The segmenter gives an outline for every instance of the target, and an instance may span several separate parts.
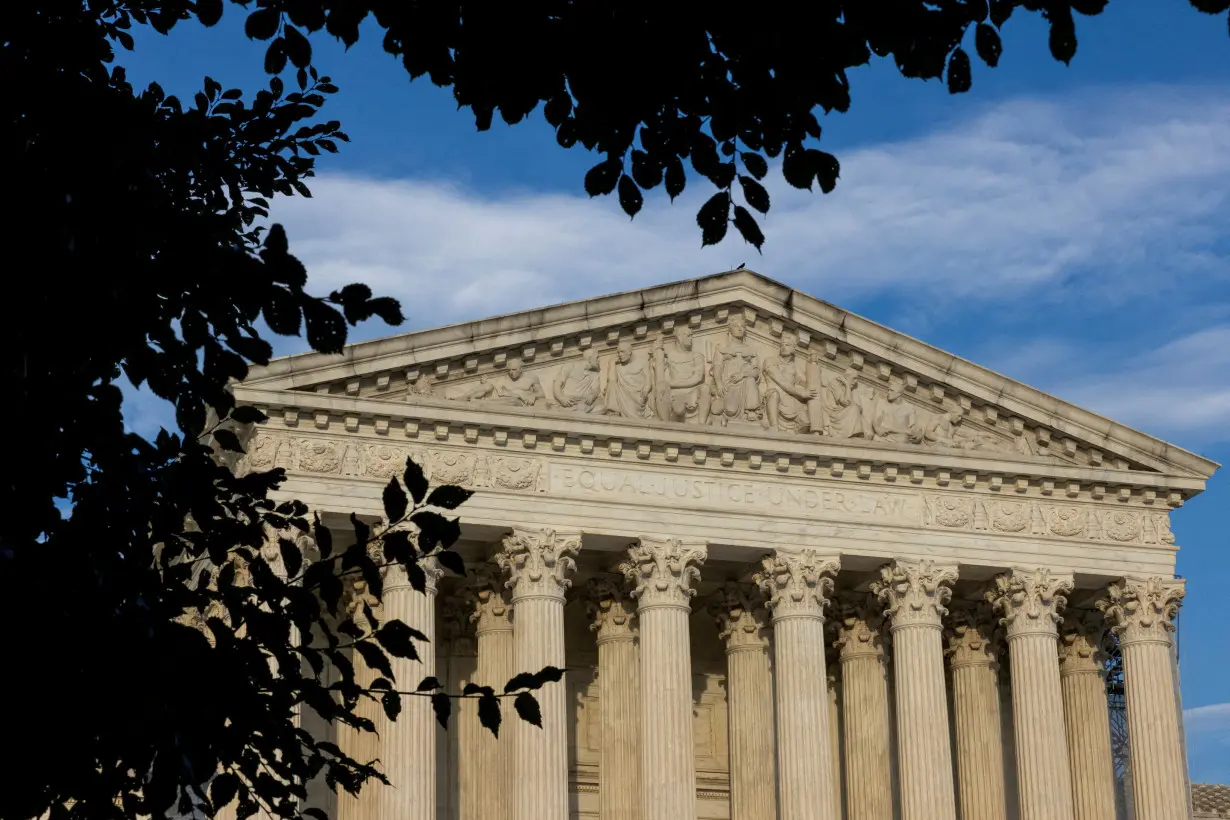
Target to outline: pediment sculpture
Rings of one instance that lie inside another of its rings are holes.
[[[644,350],[625,337],[617,342],[614,354],[603,361],[594,347],[583,348],[578,357],[559,364],[552,375],[538,375],[528,370],[520,358],[510,358],[504,371],[436,394],[449,400],[518,407],[552,409],[587,414],[700,425],[750,427],[790,434],[969,450],[1032,453],[1026,437],[1001,435],[968,423],[961,408],[929,407],[907,395],[904,384],[896,376],[886,385],[874,385],[851,364],[842,369],[809,353],[792,330],[781,333],[776,352],[766,355],[749,337],[744,316],[735,312],[727,322],[724,334],[711,342],[709,356],[696,347],[693,328],[681,322]],[[436,392],[423,383],[413,393],[430,395]]]

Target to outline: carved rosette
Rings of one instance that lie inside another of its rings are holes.
[[[837,648],[841,660],[863,657],[883,658],[886,652],[887,636],[883,628],[884,624],[883,609],[875,595],[868,594],[842,594],[837,597],[833,621],[835,625],[835,638],[833,646]]]
[[[490,562],[477,566],[472,583],[468,589],[471,606],[469,617],[479,635],[491,632],[511,631],[511,608],[508,592],[503,578],[503,574],[498,565]]]
[[[805,617],[822,618],[834,588],[834,576],[840,568],[840,558],[832,556],[822,556],[816,550],[804,549],[799,551],[785,552],[779,551],[763,559],[761,572],[755,574],[755,581],[765,596],[774,622],[793,617]]]
[[[506,586],[512,590],[512,600],[515,606],[516,601],[531,598],[548,598],[562,600],[572,581],[567,577],[576,569],[574,558],[581,548],[581,532],[518,528],[503,539],[504,550],[496,556],[499,565],[509,576]]]
[[[763,595],[756,585],[729,582],[716,592],[710,601],[708,608],[719,630],[719,635],[726,643],[727,652],[747,650],[762,650],[768,646],[768,613]]]
[[[630,596],[637,600],[639,609],[643,610],[653,607],[666,607],[689,608],[689,600],[696,592],[692,586],[700,577],[699,566],[707,557],[707,546],[698,542],[685,542],[677,539],[642,537],[639,542],[628,548],[628,560],[619,565],[619,569],[634,588]]]
[[[1174,631],[1174,621],[1185,593],[1185,582],[1181,579],[1166,579],[1159,577],[1144,578],[1127,578],[1109,586],[1107,598],[1096,604],[1122,645],[1147,642],[1170,643],[1170,632]]]
[[[1104,649],[1106,637],[1106,627],[1105,620],[1099,612],[1087,610],[1068,610],[1064,616],[1059,635],[1059,659],[1061,675],[1066,676],[1071,674],[1088,673],[1104,675],[1106,656]]]
[[[1044,568],[1032,569],[1016,568],[995,577],[995,589],[987,591],[987,599],[1001,616],[1001,624],[1005,627],[1008,640],[1028,634],[1057,634],[1057,624],[1062,621],[1060,614],[1067,602],[1066,593],[1073,589],[1073,576],[1053,573]]]
[[[622,640],[633,640],[636,636],[634,607],[620,577],[604,576],[592,578],[586,586],[584,599],[588,615],[591,620],[590,629],[596,633],[596,641],[600,645],[609,641]]]
[[[970,666],[984,666],[998,668],[998,659],[1002,646],[1003,632],[998,623],[990,603],[986,601],[961,601],[953,604],[945,631],[946,653],[949,657],[950,666],[955,669]]]
[[[954,565],[937,565],[930,560],[916,561],[896,560],[881,567],[879,580],[872,583],[871,590],[885,607],[885,615],[891,618],[891,630],[912,626],[927,626],[939,629],[943,618],[947,613],[946,605],[952,596],[951,585],[957,580],[958,572]]]

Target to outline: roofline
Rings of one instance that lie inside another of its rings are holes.
[[[484,339],[501,337],[500,347],[521,346],[557,336],[559,325],[583,320],[583,329],[600,329],[739,301],[766,314],[807,327],[873,356],[897,362],[924,377],[953,387],[966,395],[1044,425],[1060,433],[1168,474],[1177,469],[1207,479],[1220,467],[1218,463],[1063,400],[902,333],[801,292],[749,269],[737,269],[655,286],[407,333],[348,345],[342,354],[330,355],[312,352],[282,357],[254,370],[244,384],[253,388],[291,389],[463,356],[481,347]]]

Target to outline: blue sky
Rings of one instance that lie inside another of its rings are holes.
[[[973,92],[952,98],[941,84],[904,80],[885,62],[852,72],[852,110],[823,119],[825,147],[842,160],[842,180],[831,196],[794,191],[776,181],[763,256],[731,234],[721,245],[702,250],[693,214],[712,188],[696,178],[673,206],[661,191],[647,196],[645,210],[630,222],[612,198],[587,199],[580,182],[596,156],[560,149],[538,113],[529,123],[477,133],[468,112],[458,112],[448,90],[408,80],[370,25],[349,54],[326,37],[314,40],[317,66],[341,87],[325,109],[354,139],[339,155],[323,159],[312,200],[288,199],[274,205],[318,292],[356,280],[401,299],[412,329],[685,278],[746,264],[764,274],[1223,463],[1230,462],[1230,49],[1225,19],[1200,15],[1183,0],[1115,0],[1099,19],[1078,18],[1079,51],[1070,68],[1048,57],[1045,24],[1021,12],[1008,23],[1000,68],[975,67]],[[1224,471],[1174,517],[1180,573],[1190,580],[1180,630],[1182,684],[1192,777],[1198,782],[1230,782],[1230,667],[1224,598],[1230,587],[1230,478]],[[171,92],[191,96],[205,75],[247,89],[261,82],[262,46],[243,41],[241,15],[229,4],[222,24],[209,32],[194,25],[138,39],[138,53],[120,57],[135,83],[156,80]],[[171,418],[148,394],[132,394],[128,407],[131,426],[144,433]],[[358,339],[389,334],[375,324],[359,328]],[[281,340],[279,354],[303,350],[301,340]]]

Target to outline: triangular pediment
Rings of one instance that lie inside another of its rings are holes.
[[[385,403],[404,414],[410,406],[503,420],[509,426],[531,427],[530,419],[557,419],[559,429],[620,425],[758,441],[773,439],[908,452],[966,455],[975,459],[1061,468],[1067,476],[1083,471],[1145,471],[1183,479],[1184,496],[1200,489],[1217,464],[749,271],[738,270],[681,282],[349,345],[341,355],[305,354],[278,359],[253,372],[238,390],[241,399],[266,404],[278,393],[354,402],[367,416]]]

